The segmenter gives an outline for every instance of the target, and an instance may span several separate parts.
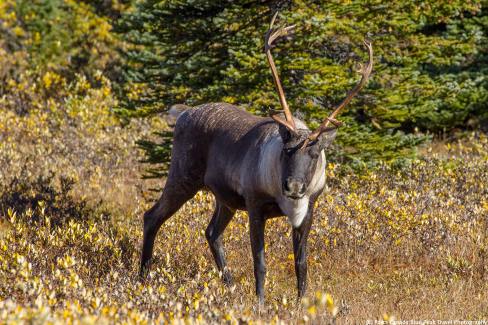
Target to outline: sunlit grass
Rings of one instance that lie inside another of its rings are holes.
[[[339,175],[339,166],[328,166],[329,190],[320,197],[316,210],[316,217],[309,241],[309,294],[303,302],[297,304],[289,225],[283,217],[268,222],[266,243],[268,271],[266,289],[266,310],[259,315],[255,309],[254,285],[246,213],[239,212],[225,233],[225,243],[229,265],[236,281],[234,287],[225,287],[220,280],[205,240],[204,231],[213,209],[213,200],[210,194],[200,193],[163,226],[157,238],[154,262],[149,281],[142,283],[136,277],[142,232],[141,213],[128,210],[126,214],[81,207],[79,198],[70,194],[57,193],[72,210],[80,209],[84,217],[70,218],[52,207],[62,203],[40,201],[35,205],[6,207],[1,216],[0,257],[0,318],[7,321],[47,321],[126,322],[184,320],[212,322],[227,320],[234,322],[256,320],[293,322],[314,320],[324,322],[374,319],[481,318],[487,315],[487,257],[488,237],[487,212],[488,146],[486,137],[472,137],[469,145],[450,148],[451,158],[432,157],[413,163],[408,169],[396,170],[387,167],[361,175]],[[151,202],[142,201],[139,211],[143,211]],[[40,194],[27,191],[26,196]]]

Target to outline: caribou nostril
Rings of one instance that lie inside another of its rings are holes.
[[[285,191],[289,192],[290,190],[289,181],[285,181],[284,186]]]
[[[304,193],[306,189],[305,184],[302,183],[301,188],[299,192],[301,194],[303,194]]]

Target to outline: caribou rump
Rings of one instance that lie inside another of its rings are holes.
[[[265,223],[268,218],[286,215],[291,225],[298,297],[302,297],[306,290],[307,264],[307,240],[312,223],[314,205],[325,185],[326,150],[334,139],[337,127],[341,125],[335,118],[365,84],[372,70],[373,56],[371,43],[364,42],[368,50],[369,62],[359,70],[362,76],[360,81],[316,130],[312,131],[301,121],[293,117],[286,100],[270,50],[273,42],[280,37],[288,35],[294,26],[273,29],[276,13],[265,38],[265,51],[283,111],[273,111],[270,117],[257,117],[231,104],[221,103],[204,104],[184,111],[177,119],[175,127],[171,162],[168,177],[160,199],[144,214],[144,233],[140,271],[142,278],[146,275],[152,255],[155,238],[160,226],[200,190],[207,189],[214,194],[216,202],[215,210],[206,231],[206,237],[217,266],[226,284],[232,283],[232,278],[226,263],[222,241],[223,232],[238,209],[248,211],[253,262],[257,296],[260,306],[264,303],[265,262],[264,253],[264,239]]]

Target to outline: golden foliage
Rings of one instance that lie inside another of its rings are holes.
[[[235,286],[225,287],[220,280],[205,241],[204,231],[214,205],[211,195],[201,192],[162,227],[157,240],[154,263],[149,281],[142,283],[137,277],[140,240],[142,236],[141,213],[149,204],[141,199],[139,209],[114,212],[86,211],[86,218],[70,219],[58,224],[48,212],[50,202],[42,202],[20,213],[12,205],[1,214],[0,259],[0,318],[8,322],[39,321],[43,322],[70,323],[227,322],[233,323],[257,321],[276,322],[314,322],[323,323],[374,319],[394,322],[392,314],[399,318],[437,317],[482,317],[486,311],[486,262],[488,242],[487,203],[488,142],[485,136],[475,136],[447,148],[443,158],[433,155],[403,170],[385,168],[360,175],[340,175],[339,166],[330,165],[327,171],[330,189],[320,198],[316,208],[316,218],[309,242],[309,296],[297,304],[293,263],[288,257],[291,250],[290,228],[284,219],[270,220],[267,230],[267,307],[261,315],[256,312],[246,213],[239,212],[225,234],[228,261],[235,278]]]

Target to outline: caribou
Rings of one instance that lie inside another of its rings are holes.
[[[283,111],[272,111],[269,117],[259,117],[228,103],[209,103],[185,110],[178,116],[175,124],[172,153],[169,172],[161,197],[144,215],[143,241],[139,276],[146,277],[152,256],[156,234],[163,224],[200,190],[209,190],[215,197],[215,210],[205,233],[214,260],[225,284],[232,284],[232,278],[226,262],[222,240],[224,231],[238,209],[247,211],[249,216],[250,236],[257,298],[260,306],[264,305],[265,261],[265,225],[267,219],[286,215],[292,227],[294,261],[297,283],[298,299],[305,294],[307,281],[307,239],[312,225],[314,205],[325,186],[326,152],[336,136],[337,129],[342,123],[335,118],[366,83],[372,71],[373,63],[373,51],[371,43],[364,41],[369,57],[368,63],[360,66],[361,79],[323,122],[312,132],[304,122],[294,117],[289,108],[271,52],[274,41],[290,34],[295,26],[273,28],[278,13],[275,13],[265,37],[265,52]]]

